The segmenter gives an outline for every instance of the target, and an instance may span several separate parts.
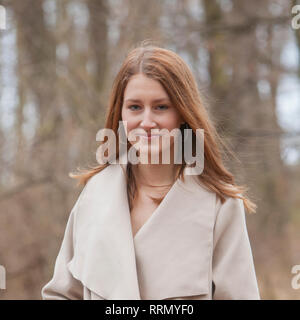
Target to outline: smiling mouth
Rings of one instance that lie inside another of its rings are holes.
[[[154,135],[156,134],[150,135],[140,135],[138,134],[137,136],[142,138],[145,139],[150,139],[159,137],[161,135]]]

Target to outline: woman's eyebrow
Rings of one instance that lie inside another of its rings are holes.
[[[169,98],[160,98],[159,99],[155,99],[151,102],[157,103],[155,102],[161,102],[165,101],[170,102]],[[126,99],[125,102],[133,102],[138,103],[143,102],[139,99],[134,99],[128,98],[130,99]]]

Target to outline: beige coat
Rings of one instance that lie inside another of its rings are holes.
[[[53,277],[42,289],[42,299],[105,299],[109,300],[162,299],[260,299],[255,272],[252,254],[246,227],[244,206],[242,200],[230,198],[222,205],[215,194],[198,185],[194,177],[186,174],[184,184],[179,178],[174,184],[158,207],[133,238],[127,196],[125,176],[120,164],[112,164],[91,178],[82,191],[70,214],[61,247],[56,260]]]

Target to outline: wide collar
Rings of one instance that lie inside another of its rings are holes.
[[[73,276],[79,280],[89,289],[106,300],[137,300],[141,299],[135,250],[135,240],[143,240],[142,238],[150,235],[147,231],[153,221],[151,216],[133,238],[127,195],[127,189],[125,173],[126,165],[112,164],[91,178],[82,192],[80,200],[75,213],[73,238],[74,246],[74,256],[68,266]],[[197,184],[194,176],[186,175],[184,170],[184,181],[177,179],[154,214],[159,215],[170,213],[178,219],[186,219],[184,213],[190,211],[194,214],[200,210],[204,216],[202,220],[205,225],[203,229],[212,231],[212,220],[211,213],[214,204],[212,195]],[[203,261],[208,258],[203,255]]]

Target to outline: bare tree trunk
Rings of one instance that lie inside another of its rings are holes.
[[[19,60],[25,73],[24,77],[26,80],[26,96],[30,92],[33,96],[38,119],[34,141],[35,141],[31,163],[41,170],[46,175],[53,171],[53,166],[56,153],[53,150],[54,144],[43,145],[43,150],[36,146],[42,146],[43,142],[58,138],[59,130],[62,120],[60,110],[57,104],[56,71],[56,46],[54,36],[46,26],[44,17],[43,0],[25,0],[23,1],[13,0],[12,5],[16,19],[18,31],[18,48],[22,47],[22,51],[19,54]],[[24,86],[21,79],[21,83],[19,83],[19,90],[24,91]],[[23,91],[21,95],[25,95]]]
[[[94,79],[96,92],[100,94],[103,88],[104,83],[107,75],[108,65],[108,59],[107,55],[109,46],[108,39],[108,21],[109,9],[107,1],[103,0],[87,0],[87,4],[89,12],[90,17],[89,21],[90,51],[95,67]]]

